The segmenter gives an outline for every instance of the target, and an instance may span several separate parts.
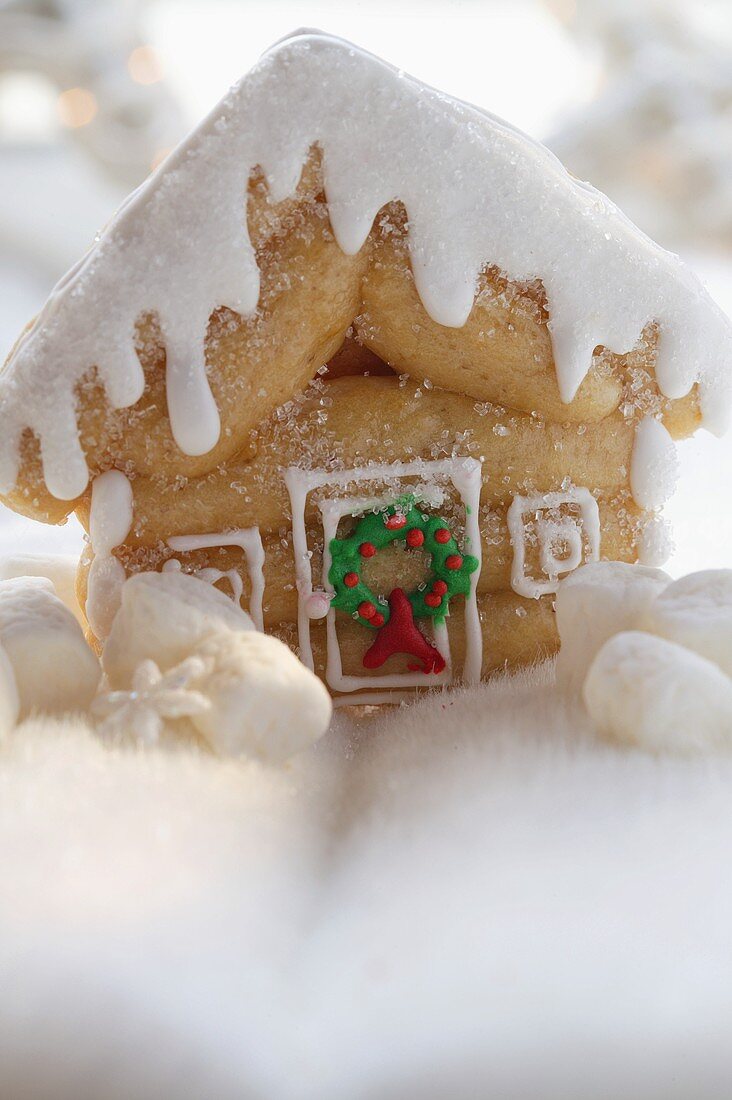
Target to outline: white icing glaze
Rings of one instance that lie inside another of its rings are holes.
[[[112,624],[121,604],[121,592],[126,579],[126,572],[122,564],[113,555],[96,557],[92,560],[88,575],[85,611],[90,628],[97,639],[102,640],[107,638],[111,630]]]
[[[638,560],[642,565],[651,566],[661,566],[670,558],[674,550],[674,542],[672,528],[668,521],[658,514],[651,514],[644,524],[637,545]]]
[[[662,507],[673,495],[679,477],[678,458],[674,441],[662,423],[649,415],[641,420],[636,429],[630,469],[630,484],[634,501],[645,510],[654,511]]]
[[[89,528],[91,546],[94,556],[88,574],[85,611],[89,625],[94,635],[101,640],[107,637],[121,601],[121,590],[126,578],[124,567],[112,553],[115,548],[123,543],[133,524],[133,492],[129,479],[119,470],[109,470],[95,479],[92,488]]]
[[[559,521],[552,521],[542,518],[537,522],[541,567],[547,576],[554,580],[562,573],[568,573],[577,568],[582,562],[583,551],[581,526],[571,517],[567,516]],[[565,557],[558,556],[556,549],[557,545],[566,546],[568,551]]]
[[[96,556],[107,556],[117,546],[123,543],[132,526],[133,514],[133,496],[131,484],[126,476],[120,470],[110,470],[96,478],[93,484],[89,523],[89,533],[92,547]]]
[[[565,575],[584,562],[599,560],[601,529],[597,502],[587,488],[573,488],[565,491],[514,497],[507,514],[508,529],[513,552],[511,584],[514,590],[520,595],[533,598],[556,592],[560,574]],[[526,573],[526,544],[527,532],[524,516],[538,513],[534,527],[538,541],[540,563],[545,575],[544,579],[534,578]],[[567,515],[557,519],[541,515],[571,504],[579,505],[579,518]],[[558,558],[553,548],[557,540],[568,543],[569,554],[566,559]]]
[[[426,502],[445,499],[434,479],[438,477],[449,478],[465,506],[465,549],[478,559],[479,565],[472,575],[470,592],[465,601],[466,652],[461,678],[466,684],[480,681],[482,662],[482,635],[476,599],[477,582],[480,571],[481,547],[478,514],[482,477],[480,463],[470,457],[372,466],[334,472],[288,468],[285,472],[285,480],[290,497],[293,527],[293,544],[298,595],[298,628],[301,660],[312,669],[314,665],[310,629],[309,602],[313,594],[311,555],[308,545],[305,521],[305,508],[309,492],[327,485],[345,489],[361,482],[396,482],[408,478],[419,478],[421,482],[403,487]],[[403,674],[366,677],[343,675],[334,611],[329,610],[326,623],[327,643],[326,679],[334,690],[349,692],[372,689],[415,687],[436,687],[453,679],[447,627],[444,623],[435,628],[434,641],[447,663],[443,674],[427,679],[423,674]],[[329,543],[336,533],[339,518],[345,515],[359,515],[370,509],[382,508],[395,497],[393,488],[387,495],[356,498],[352,496],[326,500],[319,505],[323,519],[324,545],[322,575],[325,589],[332,597],[333,591],[327,579],[330,564]]]
[[[146,310],[157,313],[166,347],[168,405],[174,438],[186,454],[203,454],[217,442],[220,422],[205,373],[204,339],[212,310],[225,305],[245,316],[257,309],[260,277],[247,229],[244,201],[250,170],[260,164],[275,203],[294,193],[309,150],[316,142],[322,151],[324,183],[331,224],[340,247],[349,254],[361,249],[378,209],[395,198],[405,203],[409,221],[408,241],[417,289],[428,312],[439,324],[460,327],[470,314],[479,269],[490,262],[515,280],[540,278],[546,292],[557,377],[562,398],[570,401],[588,370],[597,344],[622,353],[633,347],[646,323],[656,319],[661,329],[656,376],[664,395],[680,398],[698,380],[705,425],[721,432],[729,411],[732,334],[728,320],[678,258],[654,245],[596,190],[571,178],[548,150],[491,114],[447,97],[343,41],[318,34],[303,34],[277,44],[123,206],[89,254],[59,283],[34,326],[21,338],[0,380],[3,428],[0,440],[0,490],[7,493],[17,478],[19,439],[26,426],[39,436],[46,485],[53,495],[69,500],[84,491],[88,474],[77,431],[74,388],[82,374],[96,364],[111,406],[132,406],[143,393],[144,377],[133,346],[134,321]]]
[[[244,552],[250,584],[250,600],[249,613],[258,630],[263,631],[263,600],[265,583],[264,572],[265,553],[258,526],[226,532],[171,537],[168,541],[169,548],[183,553],[206,548],[233,546],[239,547]],[[232,587],[234,602],[238,604],[241,598],[243,587],[240,575],[236,570],[222,571],[208,567],[196,572],[196,576],[211,583],[223,577],[228,579]]]

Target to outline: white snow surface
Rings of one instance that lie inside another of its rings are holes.
[[[0,990],[0,1095],[45,1100],[235,1098],[344,1100],[497,1096],[507,1100],[723,1097],[732,1090],[732,880],[727,872],[732,836],[732,755],[712,755],[696,761],[659,758],[597,742],[579,711],[566,710],[544,670],[419,703],[358,726],[341,714],[326,739],[285,769],[219,760],[187,750],[145,752],[105,748],[80,724],[24,724],[0,748]]]

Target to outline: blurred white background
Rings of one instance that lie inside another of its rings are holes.
[[[95,0],[0,0],[0,359],[45,299],[53,284],[83,252],[125,196],[272,42],[301,26],[317,27],[350,39],[439,88],[490,109],[554,147],[571,170],[611,194],[644,229],[690,261],[722,306],[732,312],[732,11],[727,0],[455,0],[317,0],[151,0],[147,3]],[[703,433],[681,446],[682,476],[679,492],[666,513],[675,528],[677,549],[669,568],[676,574],[707,566],[732,565],[729,485],[732,480],[732,436],[720,442]],[[4,511],[0,518],[0,551],[76,550],[82,537],[74,521],[62,529],[39,527]]]

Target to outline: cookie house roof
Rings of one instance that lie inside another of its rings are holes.
[[[10,491],[17,478],[20,437],[27,427],[39,437],[46,485],[53,496],[69,500],[83,492],[89,476],[76,425],[75,386],[95,364],[112,407],[131,407],[143,393],[144,376],[134,348],[135,321],[143,313],[156,312],[166,349],[166,387],[171,430],[180,449],[189,456],[207,453],[219,439],[219,415],[206,377],[204,347],[209,316],[223,305],[247,317],[258,308],[259,274],[248,232],[243,200],[251,172],[260,166],[275,204],[294,193],[311,147],[321,149],[324,188],[333,234],[344,253],[354,254],[363,246],[378,211],[391,200],[401,200],[408,215],[408,243],[416,287],[428,314],[443,326],[462,327],[471,310],[479,271],[489,263],[517,282],[539,278],[545,289],[557,378],[562,399],[570,402],[589,369],[597,345],[622,354],[630,350],[649,321],[661,329],[655,375],[664,395],[680,398],[698,381],[703,424],[716,433],[725,429],[729,404],[732,333],[728,320],[682,261],[651,242],[600,192],[571,178],[551,152],[496,117],[438,92],[339,39],[306,32],[278,43],[128,200],[83,260],[58,284],[32,328],[19,341],[0,376],[0,492]]]

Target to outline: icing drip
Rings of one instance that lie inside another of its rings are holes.
[[[339,39],[308,33],[278,44],[125,204],[93,249],[57,287],[33,328],[19,342],[0,381],[4,431],[0,443],[0,491],[9,492],[17,477],[19,439],[26,426],[39,436],[46,485],[54,496],[71,500],[84,490],[88,475],[76,425],[74,385],[95,364],[112,407],[132,406],[143,393],[144,378],[133,348],[134,325],[142,312],[156,312],[166,346],[168,407],[173,435],[185,454],[203,454],[217,443],[220,422],[206,376],[204,346],[208,317],[222,305],[246,316],[258,307],[259,274],[246,223],[244,198],[251,169],[261,165],[274,203],[293,194],[310,148],[320,146],[330,223],[340,247],[349,254],[361,249],[377,212],[392,199],[405,203],[409,222],[408,242],[416,286],[427,311],[439,324],[460,327],[469,315],[480,268],[493,263],[513,280],[541,279],[545,289],[560,393],[569,402],[589,369],[596,345],[626,353],[651,319],[661,326],[656,376],[664,395],[679,398],[698,380],[704,422],[713,432],[724,429],[729,406],[732,333],[727,319],[679,259],[654,245],[596,190],[571,178],[549,151],[495,117],[439,93]]]
[[[637,547],[638,561],[642,564],[648,566],[662,566],[671,556],[674,550],[674,543],[671,525],[660,514],[652,514],[647,520],[642,528]]]
[[[654,511],[660,509],[673,495],[679,475],[678,458],[674,441],[662,423],[648,415],[637,425],[631,461],[630,484],[634,501],[645,510]]]
[[[120,604],[122,586],[126,579],[125,569],[113,553],[114,548],[122,544],[130,531],[133,519],[133,493],[129,480],[120,470],[110,470],[96,478],[93,484],[89,525],[91,547],[94,554],[88,575],[85,611],[92,632],[99,640],[106,639]]]
[[[310,632],[310,601],[314,595],[311,556],[308,545],[305,512],[308,495],[314,490],[328,486],[347,490],[360,482],[399,481],[408,478],[419,478],[421,482],[403,487],[418,500],[444,500],[444,495],[434,479],[438,477],[448,478],[456,489],[465,508],[465,549],[478,559],[478,566],[471,576],[470,591],[465,600],[466,653],[461,678],[466,683],[479,682],[482,663],[482,635],[476,599],[477,579],[480,573],[481,542],[478,521],[481,481],[481,464],[474,459],[459,458],[385,465],[330,472],[292,467],[285,470],[285,480],[291,500],[293,531],[293,545],[298,595],[298,630],[301,661],[312,669],[314,662]],[[354,692],[371,689],[425,687],[424,674],[417,672],[369,677],[343,674],[335,613],[331,608],[326,615],[327,656],[326,679],[332,690]],[[386,496],[328,498],[318,504],[323,520],[324,546],[322,576],[327,595],[332,598],[334,590],[327,580],[331,564],[329,544],[336,537],[339,520],[345,516],[362,514],[369,509],[380,510],[395,496],[393,490]],[[452,682],[452,669],[447,626],[445,622],[434,625],[433,642],[445,665],[444,669],[429,679],[430,687]]]
[[[249,613],[257,629],[263,632],[263,599],[265,583],[264,572],[265,552],[258,527],[251,527],[227,532],[208,534],[171,537],[168,541],[169,548],[183,553],[207,548],[233,546],[241,548],[244,552],[250,584],[250,596]],[[213,583],[225,577],[231,585],[234,602],[239,604],[243,591],[242,579],[237,570],[222,571],[211,567],[207,567],[198,571],[194,574],[203,580]],[[167,569],[180,567],[180,563],[167,562]]]

